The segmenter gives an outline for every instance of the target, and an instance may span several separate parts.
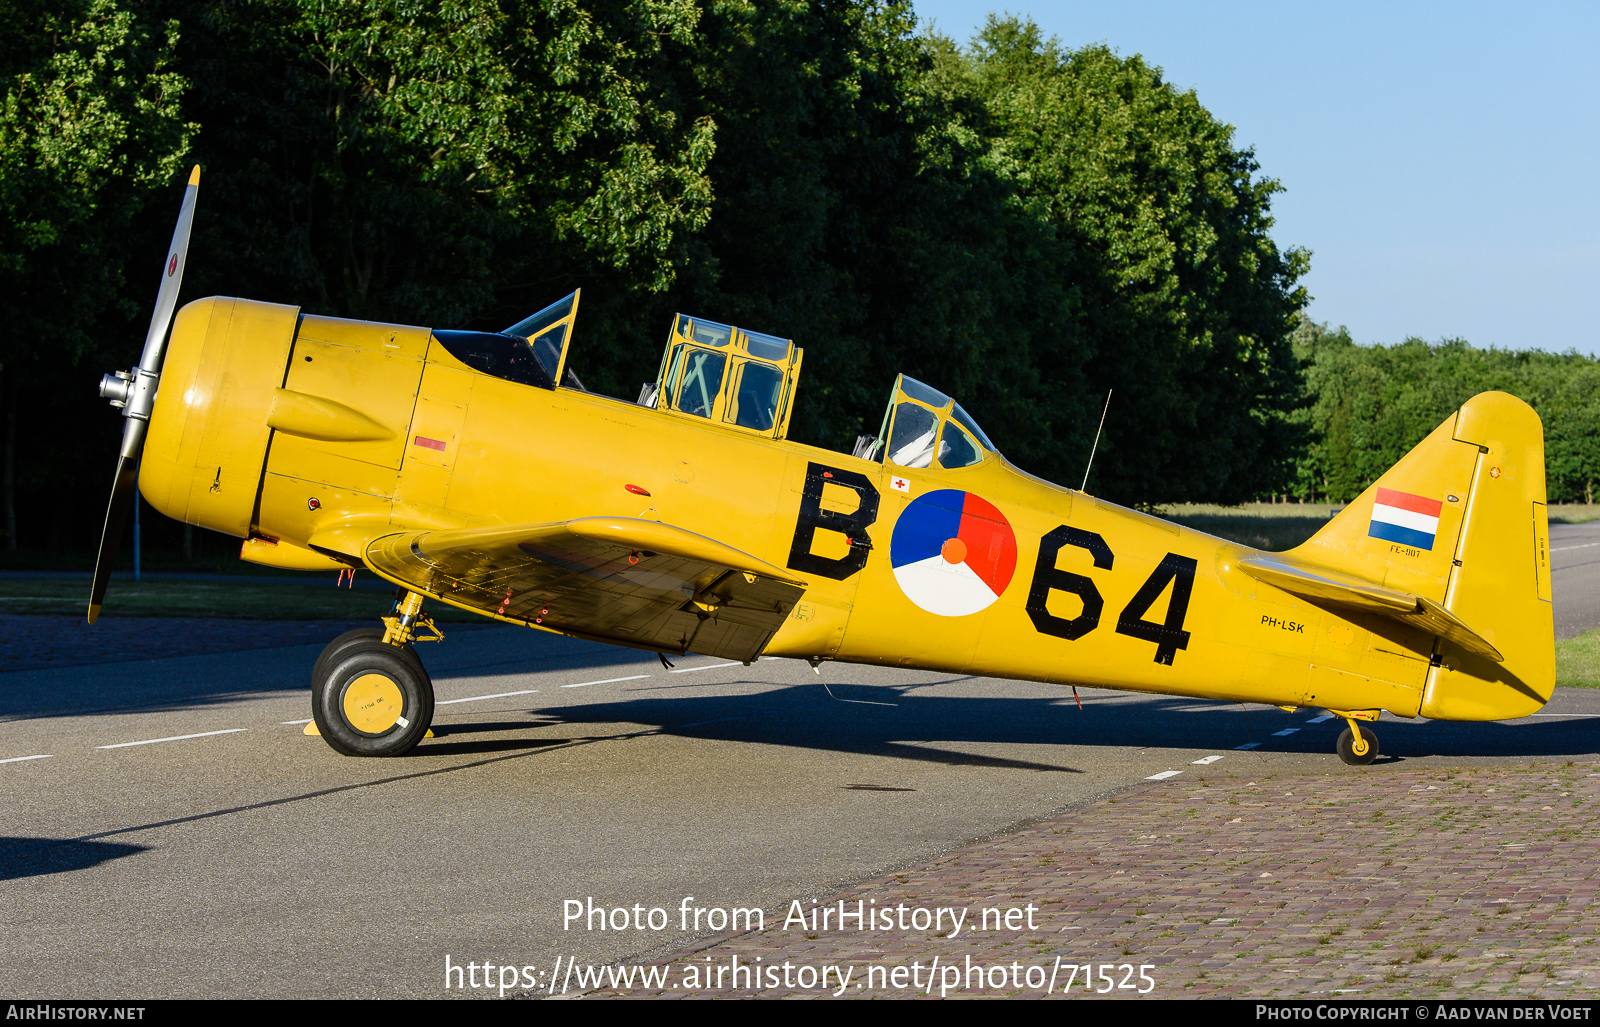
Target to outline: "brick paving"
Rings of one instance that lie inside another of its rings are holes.
[[[910,996],[912,988],[856,987],[869,967],[921,964],[924,984],[932,961],[963,966],[1085,964],[1152,964],[1153,997],[1275,998],[1591,998],[1600,993],[1600,906],[1600,762],[1440,769],[1344,768],[1314,775],[1211,776],[1149,783],[1016,833],[972,845],[917,869],[874,879],[825,899],[827,904],[970,908],[968,927],[982,908],[1036,907],[1035,930],[965,930],[953,938],[929,931],[824,931],[784,930],[770,909],[766,931],[722,935],[670,957],[670,981],[678,982],[690,966],[742,965],[854,966],[851,997]],[[592,992],[629,997],[749,996],[730,987],[689,992],[681,989]],[[951,994],[1039,996],[1043,988],[1015,987],[1016,972],[1003,985]],[[797,986],[762,988],[762,996],[824,994]],[[1071,995],[1087,997],[1080,976]]]

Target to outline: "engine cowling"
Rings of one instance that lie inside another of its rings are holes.
[[[242,538],[250,534],[271,431],[268,422],[276,394],[283,382],[299,319],[298,307],[213,296],[188,304],[176,315],[141,464],[139,484],[142,495],[157,510],[178,520]]]

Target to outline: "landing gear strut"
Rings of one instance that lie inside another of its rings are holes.
[[[420,613],[422,596],[407,592],[397,603],[395,612],[384,618],[385,628],[358,629],[337,637],[318,658],[311,677],[313,717],[320,736],[336,751],[349,756],[399,756],[409,751],[428,733],[434,711],[434,696],[431,680],[412,646],[413,640],[443,640],[429,618]],[[418,635],[418,628],[432,631],[432,637]]]

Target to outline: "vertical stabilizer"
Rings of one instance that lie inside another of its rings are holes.
[[[1464,621],[1473,625],[1505,655],[1505,663],[1493,663],[1444,643],[1441,664],[1430,673],[1421,712],[1424,717],[1464,720],[1507,719],[1531,714],[1549,700],[1556,680],[1542,425],[1536,413],[1524,402],[1503,393],[1485,393],[1464,404],[1458,415],[1454,437],[1479,446],[1466,522],[1455,556],[1458,564],[1444,605]]]
[[[1489,720],[1527,716],[1549,700],[1555,680],[1542,425],[1536,413],[1519,398],[1492,391],[1472,398],[1386,473],[1309,542],[1288,554],[1297,560],[1334,569],[1438,602],[1500,651],[1504,663],[1473,654],[1448,641],[1435,639],[1420,709],[1420,715],[1436,719]]]

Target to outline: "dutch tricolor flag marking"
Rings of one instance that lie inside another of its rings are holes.
[[[1378,487],[1369,530],[1369,536],[1421,549],[1432,550],[1437,530],[1443,501]]]

